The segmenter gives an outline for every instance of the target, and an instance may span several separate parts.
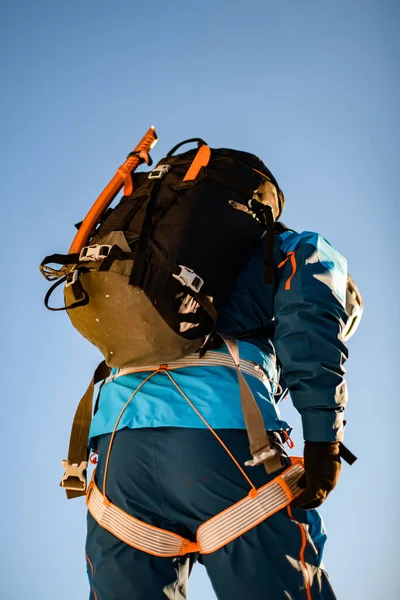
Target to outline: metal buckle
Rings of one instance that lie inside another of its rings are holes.
[[[271,458],[277,454],[277,450],[276,449],[272,449],[268,451],[269,452],[264,451],[257,455],[253,455],[253,459],[251,460],[245,461],[244,465],[247,466],[251,466],[253,467],[258,465],[268,459]]]
[[[71,272],[67,274],[65,283],[65,287],[68,287],[74,284],[78,279],[79,274],[79,270],[77,269],[75,269],[71,274]]]
[[[71,464],[68,460],[62,460],[62,465],[65,470],[65,473],[62,478],[60,484],[64,489],[76,491],[86,491],[86,477],[84,473],[86,471],[88,464],[86,461],[82,461],[79,465],[76,463]]]
[[[188,287],[195,292],[198,293],[205,281],[197,275],[193,270],[186,267],[182,265],[177,265],[181,268],[181,272],[178,274],[173,274],[173,277],[177,279],[183,285]]]
[[[171,165],[165,164],[161,164],[151,171],[148,176],[149,179],[160,179],[171,169]]]
[[[98,245],[84,246],[80,252],[79,259],[80,262],[85,262],[102,260],[108,256],[112,248],[112,245],[104,245],[96,244]]]

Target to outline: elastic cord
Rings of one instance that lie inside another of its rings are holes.
[[[230,451],[222,440],[210,425],[200,412],[175,381],[171,375],[167,370],[164,370],[165,374],[168,376],[171,381],[191,407],[196,413],[218,441],[227,453],[249,484],[252,490],[256,490],[256,488],[241,466],[237,460]]]
[[[176,388],[207,427],[222,446],[249,484],[254,493],[256,492],[256,488],[237,460],[230,451],[222,440],[196,407],[179,386],[165,367],[161,366],[160,368],[153,372],[147,377],[141,383],[131,395],[126,402],[119,415],[115,424],[109,443],[105,465],[103,481],[103,494],[106,498],[106,483],[109,463],[111,451],[117,429],[121,419],[126,409],[131,401],[144,384],[152,378],[155,374],[164,372],[168,377]]]
[[[118,417],[111,436],[109,444],[108,449],[105,465],[103,481],[103,495],[106,496],[106,481],[111,451],[117,429],[118,426],[123,414],[131,401],[136,394],[146,382],[152,378],[158,371],[154,371],[141,383],[131,395],[128,399],[121,411]]]

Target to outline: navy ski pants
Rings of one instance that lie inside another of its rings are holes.
[[[318,536],[311,530],[309,511],[282,509],[254,528],[214,553],[202,556],[195,554],[174,558],[159,558],[130,547],[97,524],[89,513],[86,551],[87,565],[90,584],[90,600],[186,600],[189,574],[196,560],[203,562],[218,600],[336,600],[326,572],[320,566],[321,559]],[[249,491],[248,483],[219,443],[207,429],[161,428],[123,429],[117,433],[111,453],[107,481],[107,497],[115,504],[133,516],[155,526],[169,530],[194,541],[197,528],[205,521],[244,497]],[[242,465],[249,457],[247,434],[244,430],[218,430],[219,435]],[[97,485],[101,488],[110,434],[98,437],[99,458],[96,474]],[[268,477],[263,467],[245,468],[256,487],[262,486],[277,474]]]

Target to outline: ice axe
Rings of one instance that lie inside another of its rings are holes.
[[[75,236],[68,253],[70,254],[79,253],[86,243],[90,235],[104,213],[121,189],[125,185],[124,194],[129,195],[133,193],[132,174],[139,165],[143,162],[150,163],[149,151],[153,148],[158,139],[153,125],[150,128],[135,148],[128,156],[125,162],[118,168],[117,172],[98,197],[81,224]]]

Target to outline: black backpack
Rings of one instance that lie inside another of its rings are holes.
[[[152,171],[132,174],[134,189],[133,193],[122,198],[115,208],[108,210],[90,237],[89,244],[76,254],[47,256],[41,264],[41,270],[48,279],[59,278],[46,295],[46,306],[54,310],[66,310],[74,326],[100,350],[111,367],[137,366],[166,363],[205,348],[214,331],[218,303],[264,235],[266,245],[264,282],[272,284],[274,223],[283,210],[284,197],[274,177],[260,159],[249,153],[228,149],[210,149],[203,140],[195,138],[177,145],[158,164]],[[63,281],[65,306],[58,309],[51,308],[48,304],[51,291]],[[174,156],[175,151],[183,144],[196,141],[199,148]],[[56,262],[64,266],[57,272],[46,265]]]

